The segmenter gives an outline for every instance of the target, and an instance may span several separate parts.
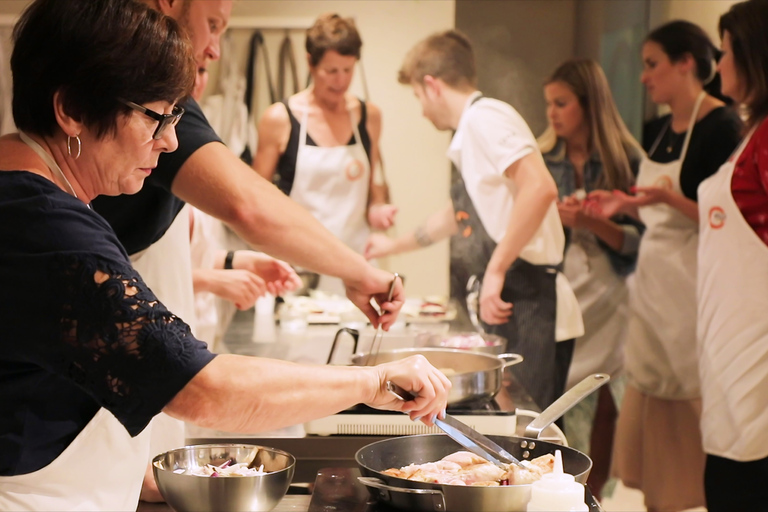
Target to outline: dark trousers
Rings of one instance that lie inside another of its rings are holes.
[[[711,455],[707,455],[705,470],[705,485],[706,503],[708,512],[768,512],[768,458],[747,462],[742,462]]]

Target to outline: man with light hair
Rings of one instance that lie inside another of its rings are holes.
[[[511,369],[542,410],[563,393],[576,337],[584,333],[579,306],[567,280],[561,272],[565,241],[563,229],[555,203],[558,191],[538,149],[535,138],[521,116],[507,103],[484,97],[477,88],[474,56],[470,41],[458,31],[451,30],[435,34],[418,43],[407,55],[399,73],[399,82],[411,86],[426,118],[439,130],[455,130],[447,155],[460,172],[461,179],[452,186],[450,203],[414,231],[395,239],[372,234],[365,256],[372,258],[417,249],[454,234],[451,251],[452,282],[465,286],[470,276],[481,276],[480,315],[487,331],[508,339],[507,351],[524,355],[525,362]]]

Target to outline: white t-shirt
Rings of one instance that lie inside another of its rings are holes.
[[[539,151],[535,138],[519,113],[508,104],[494,99],[482,98],[472,104],[473,100],[482,93],[476,92],[469,97],[450,145],[447,154],[462,175],[466,188],[481,222],[491,238],[498,244],[504,236],[508,225],[517,192],[515,182],[505,175],[506,169],[515,162],[531,153]],[[562,262],[565,243],[564,231],[556,206],[553,201],[539,228],[525,247],[521,250],[519,257],[530,263],[538,265],[556,265]],[[577,300],[566,278],[562,273],[558,273],[556,280],[557,301],[556,340],[561,341],[578,337],[584,334],[583,322]]]

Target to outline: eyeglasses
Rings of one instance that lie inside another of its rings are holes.
[[[152,136],[153,139],[157,140],[161,138],[165,130],[169,126],[174,126],[178,123],[185,111],[181,106],[174,106],[171,114],[161,114],[133,102],[118,98],[118,101],[132,109],[142,113],[155,120],[159,123]]]

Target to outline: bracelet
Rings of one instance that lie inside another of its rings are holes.
[[[428,234],[424,226],[419,226],[414,232],[414,236],[416,241],[419,246],[424,247],[431,245],[433,241]]]
[[[224,263],[224,269],[233,269],[233,260],[235,253],[235,251],[228,251],[225,258]]]

